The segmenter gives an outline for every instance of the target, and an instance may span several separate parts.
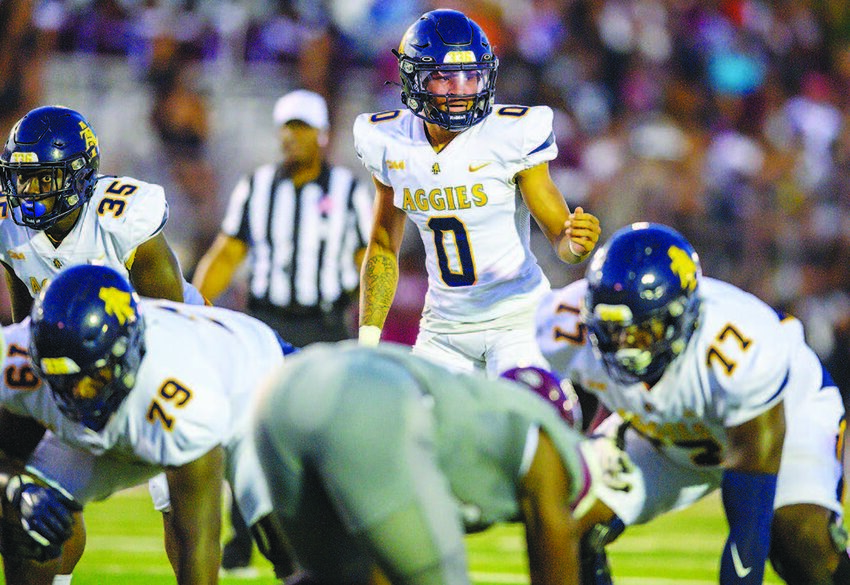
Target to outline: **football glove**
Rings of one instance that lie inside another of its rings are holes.
[[[73,513],[82,510],[82,505],[74,499],[72,495],[59,485],[44,478],[35,478],[26,474],[20,474],[11,477],[8,481],[6,489],[6,497],[13,510],[18,514],[21,526],[27,535],[40,546],[51,550],[55,549],[55,557],[61,552],[61,546],[72,534],[74,520]]]

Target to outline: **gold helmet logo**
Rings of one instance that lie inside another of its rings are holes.
[[[86,144],[86,152],[90,159],[98,155],[98,140],[91,128],[83,121],[79,121],[80,131],[80,135],[84,140]]]
[[[671,246],[668,251],[668,255],[671,260],[670,268],[672,272],[678,276],[680,280],[680,285],[683,290],[693,291],[697,285],[697,265],[691,256],[684,250],[676,246]]]
[[[99,294],[99,298],[104,301],[104,307],[107,314],[115,317],[118,321],[120,325],[123,325],[128,321],[133,319],[135,315],[131,302],[131,293],[112,287],[105,287],[100,289]]]

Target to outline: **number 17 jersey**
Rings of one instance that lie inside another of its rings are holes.
[[[496,106],[493,112],[480,123],[460,133],[440,152],[435,151],[428,140],[423,121],[406,109],[357,116],[354,127],[355,148],[362,162],[378,181],[394,189],[394,206],[405,211],[418,229],[424,245],[429,284],[423,316],[427,329],[451,332],[455,323],[480,324],[524,310],[536,303],[550,286],[530,249],[530,213],[523,200],[515,180],[516,173],[553,159],[557,153],[552,127],[553,113],[549,107]]]

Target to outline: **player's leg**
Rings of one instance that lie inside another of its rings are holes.
[[[232,535],[222,549],[222,569],[229,571],[236,570],[244,570],[250,566],[254,542],[250,529],[246,523],[234,499],[231,499],[229,507],[230,524],[232,531]]]
[[[439,333],[421,327],[412,350],[413,354],[439,364],[453,371],[460,372],[471,372],[485,368],[483,332],[467,333]]]
[[[850,583],[850,560],[846,554],[847,537],[842,525],[843,466],[841,461],[842,401],[837,389],[830,385],[802,397],[790,397],[786,409],[786,431],[774,505],[775,511],[771,534],[770,559],[776,571],[789,583]]]
[[[535,366],[550,370],[549,364],[540,350],[536,338],[536,334],[534,326],[534,315],[531,311],[525,319],[511,327],[491,329],[483,333],[484,337],[485,357],[487,374],[491,377],[497,377],[506,370],[518,366]]]

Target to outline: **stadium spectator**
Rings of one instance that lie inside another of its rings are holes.
[[[208,155],[210,128],[210,111],[207,98],[198,87],[198,74],[193,62],[188,60],[178,48],[166,61],[150,71],[149,80],[153,87],[154,96],[151,112],[151,122],[163,147],[158,162],[166,167],[174,189],[170,191],[170,203],[175,210],[175,217],[193,216],[195,221],[182,223],[182,229],[175,232],[176,244],[184,251],[180,258],[189,266],[194,266],[202,253],[210,245],[217,231],[217,213],[218,203],[216,176]],[[195,213],[202,208],[204,213]]]
[[[514,379],[526,379],[536,395],[511,383],[466,373],[454,373],[389,343],[374,349],[345,343],[316,345],[301,352],[279,371],[255,405],[254,424],[258,454],[274,498],[274,508],[302,571],[298,583],[377,583],[369,577],[380,569],[391,583],[469,583],[463,532],[481,531],[498,522],[524,522],[532,585],[577,584],[580,519],[591,505],[596,465],[583,457],[582,436],[563,421],[564,396],[555,380],[527,367]]]
[[[4,431],[27,419],[53,431],[38,443],[41,434],[26,435],[35,449],[27,464],[63,488],[82,506],[165,471],[170,495],[170,521],[177,553],[174,568],[178,584],[217,583],[220,558],[221,483],[226,478],[263,551],[281,579],[293,569],[271,516],[271,497],[247,432],[249,411],[245,406],[264,378],[284,361],[284,355],[292,350],[271,328],[243,314],[223,309],[147,299],[142,302],[122,274],[106,266],[78,265],[60,272],[39,295],[30,320],[5,329],[7,371],[17,372],[0,387]],[[61,536],[50,529],[63,524],[68,506],[61,504],[50,509],[38,508],[29,494],[31,479],[24,471],[18,484],[24,495],[17,499],[21,524],[29,536],[42,538],[44,546],[61,544]],[[7,583],[32,583],[34,567],[25,562]],[[25,458],[27,449],[20,445],[6,456]],[[4,556],[14,555],[4,544]]]
[[[622,442],[631,462],[621,473],[630,490],[599,488],[598,497],[610,510],[610,527],[642,524],[665,512],[688,505],[720,488],[730,533],[720,563],[720,583],[761,583],[768,555],[776,572],[789,583],[850,583],[850,566],[840,498],[844,472],[838,456],[844,413],[841,395],[830,375],[805,341],[801,322],[776,311],[757,298],[723,281],[703,277],[696,252],[688,241],[667,226],[643,223],[631,225],[615,233],[590,261],[585,279],[555,292],[541,305],[537,320],[539,342],[552,366],[579,390],[593,394],[612,415],[595,432]]]
[[[600,233],[597,219],[579,208],[572,214],[549,176],[548,161],[555,157],[551,108],[499,105],[491,116],[498,61],[482,29],[460,11],[436,10],[426,13],[405,32],[398,55],[403,101],[408,109],[360,115],[353,126],[357,153],[373,177],[376,193],[375,221],[361,276],[360,341],[372,345],[377,344],[397,288],[399,250],[408,216],[417,226],[425,248],[429,287],[414,352],[460,370],[485,369],[495,375],[516,364],[546,364],[535,345],[530,319],[537,302],[549,286],[529,247],[530,214],[534,216],[563,261],[577,264],[591,251]]]

